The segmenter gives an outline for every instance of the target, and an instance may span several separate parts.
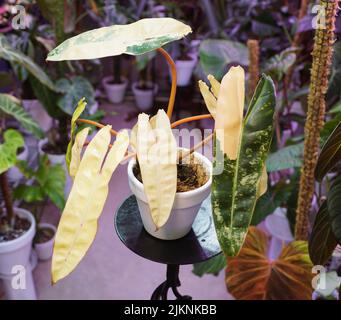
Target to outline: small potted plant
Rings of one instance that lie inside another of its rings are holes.
[[[175,62],[176,64],[178,78],[177,76],[177,85],[180,86],[185,86],[189,85],[193,72],[194,69],[197,63],[197,58],[194,52],[194,54],[193,55],[192,48],[192,43],[188,39],[184,38],[179,45],[179,50],[180,52],[178,57]]]
[[[123,101],[128,83],[127,79],[121,76],[121,58],[119,57],[114,57],[112,61],[113,61],[113,72],[112,76],[108,76],[103,78],[103,86],[104,88],[109,101],[115,104],[121,103]]]
[[[140,111],[145,111],[151,109],[153,105],[154,100],[154,96],[155,96],[158,90],[158,85],[152,82],[151,75],[151,68],[150,61],[154,58],[155,54],[153,52],[149,52],[142,55],[136,57],[136,66],[137,66],[139,81],[132,83],[132,89],[135,99],[136,105]]]
[[[64,197],[65,177],[65,172],[63,167],[59,164],[52,165],[46,155],[44,155],[39,158],[39,166],[34,170],[28,167],[27,162],[23,161],[17,162],[17,165],[29,183],[24,183],[20,184],[14,189],[13,194],[14,198],[22,200],[27,204],[28,204],[34,215],[36,224],[36,232],[34,240],[34,247],[40,260],[47,260],[51,258],[52,254],[54,238],[56,230],[55,226],[49,223],[42,223],[41,220],[46,204],[47,199],[50,199],[51,201],[58,209],[63,210],[65,203]]]
[[[0,94],[0,109],[2,113],[2,126],[0,129],[1,142],[0,147],[0,182],[1,192],[4,203],[0,213],[0,273],[1,277],[4,281],[5,291],[9,299],[36,299],[36,294],[32,276],[30,263],[29,259],[31,254],[32,241],[35,234],[35,222],[34,217],[31,212],[13,206],[11,190],[7,176],[8,170],[16,164],[18,149],[24,146],[24,140],[20,132],[13,129],[6,129],[6,118],[4,115],[13,117],[20,122],[23,127],[39,137],[42,133],[38,125],[25,111],[21,105],[19,100],[14,97],[7,94]],[[13,273],[12,268],[17,265],[25,267],[25,275],[26,289],[18,290],[14,290],[11,284]]]
[[[113,173],[121,161],[133,158],[128,165],[128,177],[131,188],[138,198],[141,216],[146,230],[154,236],[171,241],[185,235],[190,229],[200,204],[209,195],[212,178],[212,208],[218,239],[226,255],[236,255],[242,246],[258,198],[266,191],[267,183],[265,160],[271,143],[275,102],[274,85],[270,77],[263,75],[258,85],[244,118],[245,88],[244,70],[240,67],[232,67],[220,84],[213,76],[209,77],[211,89],[202,81],[199,85],[210,114],[199,115],[171,122],[175,99],[177,74],[175,63],[166,51],[161,47],[165,44],[183,37],[191,31],[190,27],[172,18],[141,19],[126,26],[112,26],[105,29],[96,29],[69,39],[48,54],[48,60],[57,61],[72,59],[94,59],[104,55],[98,51],[98,47],[111,48],[106,52],[106,56],[124,54],[140,55],[156,49],[167,61],[171,69],[172,83],[167,113],[161,109],[152,117],[146,114],[141,113],[129,136],[126,129],[118,132],[110,126],[79,118],[86,106],[83,99],[79,102],[71,121],[71,137],[67,159],[70,175],[74,179],[73,188],[67,201],[57,231],[52,262],[52,281],[56,282],[65,277],[74,269],[85,255],[96,235],[97,223],[108,194],[108,185]],[[178,149],[172,130],[185,122],[211,118],[215,120],[215,129],[213,133],[189,150]],[[211,139],[215,136],[214,161],[218,171],[213,166],[212,175],[210,161],[193,152]],[[87,141],[89,128],[84,128],[76,134],[76,129],[78,124],[91,124],[101,128],[91,141]],[[186,188],[181,190],[181,175],[185,171]],[[101,43],[90,43],[89,38],[99,38],[97,34],[101,34]],[[194,177],[194,187],[192,191],[188,184]],[[183,218],[183,220],[173,221],[174,216]],[[117,137],[111,144],[111,136]],[[137,34],[141,37],[130,37]],[[121,38],[126,40],[123,44]],[[177,206],[182,203],[183,207]]]

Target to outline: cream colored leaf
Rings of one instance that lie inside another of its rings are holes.
[[[268,175],[267,172],[265,164],[262,170],[262,173],[259,179],[258,184],[257,194],[257,198],[261,197],[267,190]]]
[[[71,177],[73,180],[77,172],[81,159],[81,155],[83,148],[83,146],[89,133],[90,128],[88,127],[83,129],[76,135],[74,143],[71,150],[71,159],[69,171]]]
[[[220,90],[220,86],[221,86],[219,82],[220,81],[217,81],[213,75],[209,74],[207,77],[211,85],[211,90],[215,97],[218,98]]]
[[[84,256],[92,243],[95,237],[97,229],[97,221],[103,209],[108,193],[108,184],[113,172],[124,156],[129,143],[129,137],[127,131],[123,131],[118,134],[115,142],[108,153],[108,149],[111,138],[110,130],[112,126],[106,126],[100,130],[92,140],[86,149],[75,177],[74,183],[61,218],[56,235],[52,263],[52,282],[55,283],[72,272]]]
[[[215,122],[216,137],[221,143],[222,150],[230,160],[235,160],[237,156],[240,139],[243,118],[243,114],[245,94],[245,74],[243,68],[239,66],[237,67],[231,67],[227,74],[223,77],[217,102],[217,108]]]
[[[176,163],[177,157],[177,145],[171,129],[170,121],[164,110],[159,110],[156,116],[152,121],[155,126],[154,131],[147,115],[139,115],[137,137],[138,137],[137,154],[140,166],[142,178],[152,218],[157,230],[167,222],[172,208],[176,191],[177,181],[177,167]]]
[[[66,40],[48,54],[47,60],[54,61],[69,60],[92,59],[100,58],[110,56],[120,55],[124,53],[134,55],[138,55],[152,51],[168,43],[182,38],[186,35],[191,32],[191,28],[185,24],[172,18],[146,18],[127,25],[116,25],[90,30]]]
[[[206,84],[206,83],[201,80],[199,80],[199,88],[202,95],[207,108],[214,119],[216,117],[217,101],[216,99]]]

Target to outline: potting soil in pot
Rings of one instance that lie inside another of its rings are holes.
[[[30,228],[31,224],[29,220],[16,216],[14,226],[12,227],[9,226],[5,217],[1,217],[0,220],[0,243],[3,242],[10,241],[18,238],[22,235]]]
[[[54,230],[50,229],[52,228],[47,228],[45,227],[43,228],[39,228],[34,239],[34,242],[40,244],[38,243],[43,243],[47,242],[51,239],[53,238],[54,234]]]
[[[209,177],[205,169],[202,164],[198,161],[192,153],[190,156],[186,156],[183,162],[177,164],[177,192],[184,192],[194,190],[204,185],[208,181]],[[142,179],[140,169],[138,162],[137,162],[133,169],[134,176],[142,183]]]

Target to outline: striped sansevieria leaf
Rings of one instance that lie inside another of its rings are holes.
[[[94,29],[73,37],[67,40],[62,43],[48,54],[47,60],[54,61],[69,60],[92,59],[125,54],[138,55],[152,51],[168,43],[182,38],[186,35],[191,32],[191,28],[185,24],[172,18],[146,18],[130,24],[124,25],[116,25]]]
[[[274,85],[270,77],[263,75],[256,89],[245,116],[243,118],[244,100],[244,70],[240,67],[232,67],[222,80],[219,90],[213,88],[212,92],[218,94],[215,108],[215,133],[214,166],[212,182],[212,208],[218,239],[224,252],[228,257],[237,255],[244,241],[253,213],[258,198],[266,191],[267,181],[265,162],[272,138],[273,126],[273,119],[275,107],[275,92]],[[205,88],[206,94],[206,100],[209,93]],[[220,173],[217,168],[223,168]],[[212,97],[209,98],[212,104]]]

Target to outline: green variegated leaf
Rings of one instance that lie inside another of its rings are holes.
[[[13,96],[6,94],[0,94],[0,111],[13,117],[27,130],[34,134],[36,137],[41,138],[43,137],[43,132],[39,126],[25,110],[21,105],[19,100]]]
[[[183,23],[172,18],[148,18],[126,25],[115,25],[91,30],[71,38],[65,41],[48,54],[47,60],[54,61],[69,60],[92,59],[123,54],[138,55],[152,51],[170,42],[180,39],[191,32],[191,28]]]
[[[263,75],[258,85],[249,107],[245,118],[242,125],[241,140],[238,146],[236,160],[230,160],[222,151],[220,147],[220,141],[216,139],[214,154],[214,168],[224,167],[222,174],[213,174],[212,187],[212,203],[213,213],[218,239],[222,249],[227,256],[235,256],[239,251],[244,241],[248,228],[250,224],[257,199],[257,193],[258,183],[268,152],[272,138],[273,124],[273,119],[275,107],[275,92],[274,85],[270,77]]]
[[[84,110],[87,104],[84,97],[83,99],[79,100],[78,104],[73,114],[71,121],[71,136],[70,141],[67,148],[66,158],[66,162],[68,170],[69,170],[70,166],[72,150],[72,147],[75,135],[76,126],[76,122]]]
[[[4,142],[0,145],[0,174],[6,171],[16,164],[16,160],[17,150],[24,145],[24,140],[21,134],[17,131],[12,129],[9,129],[4,132],[3,138]]]
[[[48,76],[41,67],[34,62],[31,58],[11,47],[4,35],[0,34],[0,58],[4,59],[8,61],[19,65],[24,68],[29,72],[43,84],[53,91],[59,91],[54,84]]]
[[[332,231],[335,238],[339,245],[340,243],[341,245],[341,196],[340,198],[341,190],[341,175],[339,175],[333,182],[330,188],[327,199],[327,210],[329,215],[329,219],[331,226]]]

